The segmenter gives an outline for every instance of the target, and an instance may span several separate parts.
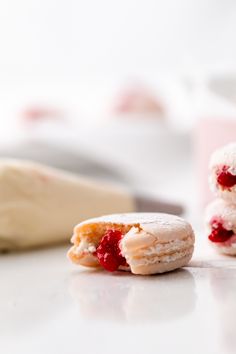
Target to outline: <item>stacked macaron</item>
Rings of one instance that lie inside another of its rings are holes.
[[[212,156],[210,163],[210,186],[217,198],[209,204],[206,210],[206,219],[209,230],[208,238],[212,244],[214,244],[221,253],[232,255],[236,255],[236,143],[232,143],[216,151]]]

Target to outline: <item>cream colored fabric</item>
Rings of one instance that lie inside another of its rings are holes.
[[[29,247],[65,241],[69,241],[74,225],[83,220],[91,217],[95,217],[102,214],[120,212],[129,212],[134,210],[134,203],[132,197],[123,189],[105,184],[95,182],[83,177],[79,177],[54,169],[38,164],[25,161],[11,160],[0,160],[0,249],[15,249],[25,247]]]

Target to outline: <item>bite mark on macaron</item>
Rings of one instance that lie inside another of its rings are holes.
[[[118,230],[113,230],[111,229],[106,232],[99,243],[95,253],[94,253],[98,259],[99,262],[102,267],[111,272],[118,270],[120,266],[128,266],[125,257],[122,256],[120,246],[120,242],[123,237],[123,234]]]

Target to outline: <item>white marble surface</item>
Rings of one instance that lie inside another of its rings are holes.
[[[134,276],[124,272],[113,274],[102,271],[92,271],[72,265],[65,257],[67,246],[16,254],[7,254],[0,257],[0,342],[1,354],[37,354],[112,353],[187,353],[215,353],[235,353],[236,343],[236,332],[234,317],[236,313],[235,293],[236,289],[236,259],[216,255],[203,239],[203,234],[198,232],[198,238],[195,255],[190,265],[184,269],[164,275],[146,277]]]
[[[140,152],[133,155],[132,169],[143,178],[131,181],[135,187],[145,186],[145,190],[154,195],[160,195],[178,200],[188,206],[187,219],[191,221],[196,231],[197,244],[193,259],[189,266],[184,269],[167,274],[147,277],[137,276],[122,272],[113,274],[103,271],[93,271],[73,265],[66,259],[66,252],[69,246],[12,254],[0,255],[0,352],[4,354],[119,354],[123,353],[140,354],[179,354],[214,354],[235,353],[236,343],[236,330],[234,324],[236,281],[236,259],[219,256],[209,247],[204,234],[199,225],[203,218],[196,213],[196,188],[191,167],[192,163],[188,154],[173,155],[171,159],[176,159],[175,165],[162,158],[153,164],[154,156]],[[125,166],[125,148],[115,157]],[[140,155],[146,157],[140,168],[138,163]],[[119,140],[119,136],[112,146],[116,152],[116,144]],[[99,150],[102,155],[105,144]],[[149,133],[143,136],[147,140]],[[153,145],[156,138],[153,134]],[[176,183],[172,182],[173,175]]]

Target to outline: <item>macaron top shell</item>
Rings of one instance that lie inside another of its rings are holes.
[[[210,168],[213,168],[220,165],[227,165],[231,167],[231,166],[236,168],[236,143],[231,143],[221,148],[216,150],[212,155],[210,162]]]
[[[142,230],[156,237],[159,241],[168,242],[168,241],[185,239],[186,237],[190,237],[194,238],[193,230],[189,223],[177,216],[168,214],[158,213],[129,213],[125,214],[116,214],[104,216],[97,218],[90,219],[77,225],[74,230],[77,231],[85,225],[94,224],[103,224],[105,223],[125,225],[139,226]]]

